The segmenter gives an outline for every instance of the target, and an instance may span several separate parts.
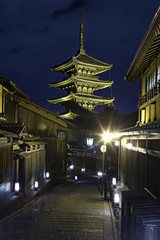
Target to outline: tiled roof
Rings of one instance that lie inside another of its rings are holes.
[[[160,52],[160,6],[152,21],[146,33],[138,50],[132,62],[126,75],[126,79],[129,81],[133,81],[137,80],[140,76],[142,74],[143,74]]]
[[[11,92],[12,92],[18,96],[22,98],[29,99],[29,97],[20,90],[12,81],[8,79],[1,76],[0,77],[0,84]]]
[[[76,56],[75,57],[76,60],[83,63],[87,64],[91,64],[92,65],[104,67],[108,66],[112,66],[110,64],[102,62],[96,59],[91,57],[88,55],[84,53],[83,54],[81,53]]]

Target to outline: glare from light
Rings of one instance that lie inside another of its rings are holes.
[[[97,175],[100,177],[104,174],[100,171],[98,171]]]
[[[15,192],[18,193],[20,189],[20,187],[19,182],[16,182],[15,185]]]
[[[103,138],[104,142],[109,142],[110,141],[112,137],[110,133],[108,132],[104,132],[103,134]]]
[[[127,148],[128,149],[132,149],[132,144],[133,143],[129,142],[126,144]]]
[[[119,204],[120,198],[118,193],[115,193],[114,198],[114,202],[115,204]]]

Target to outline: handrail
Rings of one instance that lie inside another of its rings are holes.
[[[160,92],[160,81],[158,82],[148,91],[141,97],[140,97],[139,101],[139,105],[141,105],[153,98],[155,96],[159,94]]]

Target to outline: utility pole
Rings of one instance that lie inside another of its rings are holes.
[[[11,72],[13,72],[9,75],[12,76],[14,78],[16,78],[17,68],[17,67],[21,66],[20,65],[16,63],[16,55],[20,53],[19,49],[15,48],[14,48],[10,50],[11,52],[12,58],[12,62],[14,63],[11,64],[12,68]]]

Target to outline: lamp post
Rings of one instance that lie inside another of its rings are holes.
[[[104,200],[106,200],[106,191],[107,193],[106,188],[106,163],[107,159],[106,150],[106,146],[107,145],[103,144],[100,149],[103,154],[103,167],[102,165],[103,169],[103,173],[102,186],[102,193],[104,196]]]
[[[107,177],[107,144],[106,146],[107,142],[109,142],[111,139],[111,134],[108,132],[104,132],[102,136],[103,140],[103,145],[101,146],[101,150],[103,154],[103,184],[104,200],[108,199],[107,198],[107,181],[106,183]]]

